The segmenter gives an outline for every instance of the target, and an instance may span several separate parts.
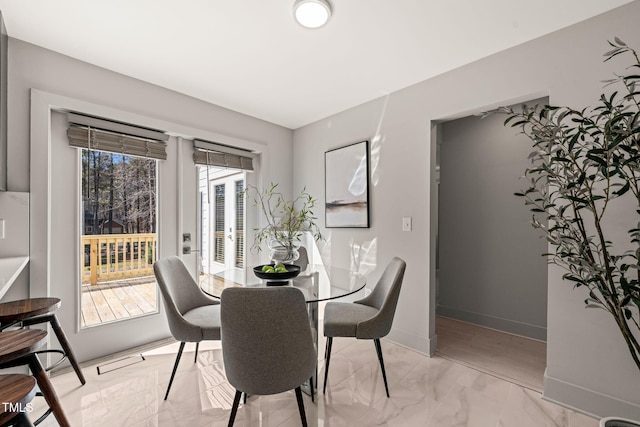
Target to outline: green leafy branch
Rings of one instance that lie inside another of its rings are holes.
[[[640,328],[637,314],[640,309],[640,226],[638,222],[640,211],[640,62],[637,52],[617,38],[609,44],[614,48],[605,54],[605,62],[620,54],[630,54],[635,62],[626,69],[626,73],[609,80],[607,85],[623,85],[624,91],[601,96],[595,107],[581,110],[547,105],[541,106],[523,106],[521,110],[502,108],[498,110],[509,115],[504,124],[521,130],[533,143],[533,151],[528,155],[532,165],[525,170],[526,188],[515,195],[523,198],[533,214],[532,225],[544,233],[552,249],[548,255],[549,262],[562,267],[566,272],[562,279],[589,290],[589,296],[585,301],[586,306],[602,308],[613,316],[636,364],[640,370],[640,344],[637,339]],[[631,219],[628,232],[629,242],[622,246],[636,248],[621,252],[607,236],[607,224]],[[610,209],[614,202],[619,206],[635,206],[635,213],[623,218]]]
[[[262,243],[275,239],[281,247],[291,249],[298,243],[305,232],[310,232],[316,241],[324,239],[316,223],[317,219],[314,215],[313,210],[318,202],[304,188],[294,200],[288,200],[277,190],[278,184],[271,183],[268,187],[261,190],[249,184],[245,189],[245,193],[250,192],[254,193],[253,203],[260,208],[267,222],[266,226],[253,229],[256,233],[252,248],[260,252]]]

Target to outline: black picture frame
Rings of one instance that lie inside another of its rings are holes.
[[[369,141],[365,140],[330,150],[325,152],[325,228],[369,228],[370,224],[369,203]]]

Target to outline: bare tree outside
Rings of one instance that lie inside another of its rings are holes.
[[[154,160],[92,150],[82,150],[83,222],[83,235],[108,234],[156,233],[156,161]],[[122,225],[114,230],[115,223]]]

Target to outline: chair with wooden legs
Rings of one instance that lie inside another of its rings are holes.
[[[71,425],[65,414],[60,401],[46,373],[37,356],[36,350],[46,343],[47,332],[39,329],[21,329],[16,330],[0,332],[0,368],[6,368],[27,365],[35,378],[41,393],[49,406],[49,410],[40,419],[36,421],[36,424],[51,412],[55,417],[60,427],[70,427]]]
[[[22,374],[7,374],[5,375],[0,375],[0,401],[2,404],[0,407],[0,427],[10,426],[21,427],[30,427],[32,424],[26,414],[30,411],[30,403],[36,395],[36,381],[34,377]]]
[[[61,354],[62,358],[53,365],[46,369],[50,370],[57,366],[65,360],[69,361],[80,381],[84,385],[86,381],[64,332],[57,318],[55,312],[61,305],[61,299],[49,297],[47,298],[32,298],[0,303],[0,332],[13,327],[26,327],[38,324],[49,323],[55,334],[62,349],[55,349],[43,350],[42,352],[52,353],[52,352]]]

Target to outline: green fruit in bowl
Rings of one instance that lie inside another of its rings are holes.
[[[276,267],[275,270],[276,273],[285,273],[289,271],[285,268],[287,267],[281,266],[283,267]]]
[[[269,265],[264,265],[261,270],[262,272],[267,273],[271,273],[275,272],[275,270],[273,266]]]

